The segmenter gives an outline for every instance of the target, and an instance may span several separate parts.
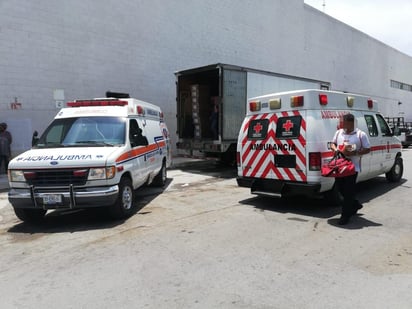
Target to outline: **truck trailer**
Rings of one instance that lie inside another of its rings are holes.
[[[226,163],[235,165],[237,139],[240,127],[246,114],[246,102],[248,98],[264,94],[284,91],[308,89],[320,89],[327,90],[331,87],[330,82],[254,69],[233,65],[219,63],[175,72],[176,79],[177,121],[177,151],[179,155],[209,157],[215,157]]]

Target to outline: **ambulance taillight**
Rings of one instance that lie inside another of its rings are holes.
[[[261,110],[261,106],[260,101],[250,101],[249,104],[249,110],[252,112],[260,111]]]
[[[237,166],[240,167],[241,165],[241,159],[240,152],[237,152],[236,155]]]
[[[319,94],[319,101],[320,105],[325,106],[328,104],[328,98],[326,94]]]
[[[302,107],[304,104],[304,96],[292,96],[291,99],[291,105],[292,109],[294,107]]]
[[[309,153],[309,170],[312,171],[320,171],[321,167],[321,153],[319,152],[313,152]]]

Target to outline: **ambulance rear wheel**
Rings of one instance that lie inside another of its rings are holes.
[[[30,209],[14,208],[14,211],[16,215],[21,221],[33,223],[37,223],[42,221],[43,220],[46,213],[46,210],[40,209]]]
[[[161,169],[157,175],[155,177],[152,182],[153,186],[162,187],[166,184],[167,177],[167,173],[166,164],[164,160]]]
[[[398,182],[401,180],[403,173],[403,161],[401,157],[399,156],[397,157],[396,158],[394,164],[389,172],[385,174],[386,177],[389,182]]]
[[[110,214],[112,218],[117,219],[121,219],[126,218],[132,215],[135,209],[134,200],[134,192],[131,179],[127,177],[123,177],[120,182],[118,186],[119,186],[119,192],[117,200],[114,205],[111,206],[110,210]]]

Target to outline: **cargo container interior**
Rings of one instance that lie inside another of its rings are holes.
[[[178,136],[183,138],[213,139],[213,134],[211,128],[211,117],[215,102],[218,105],[218,98],[220,94],[219,73],[219,68],[210,70],[178,76],[177,92],[179,96],[177,99],[178,115]]]

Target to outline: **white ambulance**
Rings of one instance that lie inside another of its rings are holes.
[[[321,195],[329,198],[334,202],[338,202],[341,198],[334,185],[334,178],[321,176],[321,166],[331,159],[333,154],[329,146],[334,134],[341,124],[342,116],[350,112],[355,115],[355,126],[364,131],[368,136],[371,146],[371,153],[361,156],[361,170],[357,178],[358,182],[367,180],[382,174],[386,174],[386,178],[393,183],[401,179],[403,172],[403,163],[401,155],[402,146],[400,140],[394,136],[383,116],[379,113],[376,101],[364,96],[338,92],[317,90],[303,90],[265,95],[249,99],[247,103],[247,113],[240,130],[237,147],[237,155],[238,173],[237,182],[239,186],[251,188],[251,193],[283,197],[295,195],[300,195],[313,197]]]
[[[8,168],[9,184],[10,188],[8,198],[18,218],[24,221],[40,221],[49,209],[73,209],[93,207],[107,207],[114,218],[124,218],[130,216],[135,208],[133,201],[135,188],[151,184],[164,187],[167,176],[167,169],[171,163],[171,152],[168,129],[163,119],[162,111],[158,106],[132,98],[105,98],[101,99],[69,101],[66,108],[61,109],[32,149],[17,156],[10,163]]]

